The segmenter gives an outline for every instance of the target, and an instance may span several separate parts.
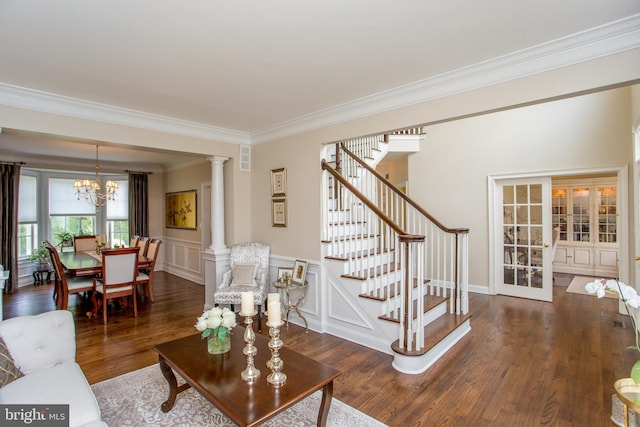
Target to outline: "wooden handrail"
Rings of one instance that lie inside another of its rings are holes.
[[[411,240],[420,241],[420,239],[424,240],[424,236],[414,235],[407,233],[384,213],[380,208],[373,203],[354,186],[345,179],[339,174],[323,159],[321,163],[322,169],[328,172],[372,211],[395,232],[405,240]]]
[[[341,143],[341,148],[352,158],[376,177],[399,196],[443,231],[448,233],[463,234],[469,233],[469,228],[448,228],[441,223],[405,194],[403,193],[396,187],[388,183],[386,179],[374,169],[367,164],[347,148],[344,143]]]

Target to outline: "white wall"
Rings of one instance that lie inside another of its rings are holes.
[[[433,125],[426,128],[426,139],[420,152],[409,157],[409,195],[449,227],[465,227],[470,229],[470,285],[489,286],[489,238],[487,176],[496,174],[564,171],[600,167],[618,167],[631,164],[632,156],[631,133],[631,89],[627,87],[568,99]]]

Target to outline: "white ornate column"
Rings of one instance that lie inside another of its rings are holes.
[[[208,158],[212,165],[211,206],[211,245],[203,254],[205,289],[205,309],[211,308],[214,304],[214,294],[217,288],[217,284],[221,281],[222,275],[229,267],[229,250],[226,246],[225,242],[224,193],[224,162],[229,159],[226,157],[215,156]]]
[[[212,236],[209,249],[215,252],[219,250],[223,250],[227,249],[225,244],[224,193],[224,173],[223,169],[224,163],[229,158],[225,157],[214,156],[207,159],[212,162],[212,169],[211,204],[211,218],[212,222],[211,227]]]

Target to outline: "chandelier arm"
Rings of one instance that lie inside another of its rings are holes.
[[[105,206],[108,200],[116,200],[118,186],[116,182],[111,180],[107,180],[104,192],[101,191],[101,187],[99,179],[99,168],[98,145],[96,145],[96,156],[95,179],[92,183],[89,179],[77,180],[73,183],[76,190],[76,196],[79,201],[81,196],[84,199],[90,204],[98,208]]]

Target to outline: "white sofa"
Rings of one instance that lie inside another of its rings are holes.
[[[24,375],[0,388],[0,404],[69,404],[69,426],[107,426],[102,422],[100,409],[91,388],[75,358],[76,353],[75,326],[72,314],[66,310],[57,310],[34,316],[23,316],[0,321],[0,334],[14,361]]]

